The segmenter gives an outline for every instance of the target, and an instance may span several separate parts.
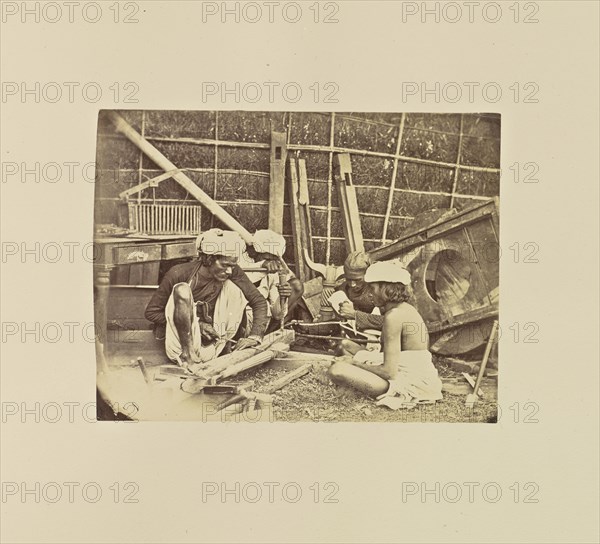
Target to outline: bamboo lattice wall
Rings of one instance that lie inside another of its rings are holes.
[[[476,201],[499,195],[500,174],[500,116],[493,114],[431,114],[266,112],[120,111],[121,115],[139,132],[210,195],[251,232],[268,226],[270,130],[288,130],[288,152],[307,161],[315,254],[315,261],[342,264],[346,254],[341,220],[333,178],[333,154],[350,153],[366,249],[370,249],[399,237],[418,214],[433,209],[463,208]],[[101,112],[98,126],[96,223],[119,223],[118,194],[125,189],[161,174],[160,170],[134,146],[117,134]],[[144,190],[139,199],[181,200],[192,199],[175,181],[166,179],[157,187]],[[287,204],[284,211],[284,234],[288,240],[287,260],[293,261],[290,214]],[[206,211],[202,216],[202,229],[222,225]]]

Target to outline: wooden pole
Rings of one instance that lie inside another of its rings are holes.
[[[464,116],[462,113],[460,116],[460,123],[459,136],[457,157],[456,162],[452,188],[452,194],[450,203],[449,208],[454,207],[454,202],[455,196],[458,180],[459,175],[460,165],[462,150],[462,146],[464,125]]]
[[[332,237],[331,235],[332,231],[331,227],[332,207],[333,175],[333,149],[335,141],[335,126],[336,112],[331,112],[330,136],[328,154],[328,167],[327,190],[327,219],[326,242],[326,248],[325,263],[328,264],[331,262],[331,241]]]
[[[477,400],[477,393],[479,390],[480,386],[485,370],[496,336],[499,324],[498,320],[495,320],[493,324],[489,339],[485,351],[476,381],[474,387],[474,391],[468,395],[465,401],[465,405],[472,407]]]
[[[285,324],[285,319],[288,313],[288,298],[280,296],[281,319],[280,326],[280,332],[283,333]],[[288,271],[285,269],[279,272],[278,277],[279,285],[283,285],[287,283],[288,275]]]
[[[302,252],[303,247],[301,227],[300,210],[298,199],[299,185],[296,161],[294,157],[290,157],[289,163],[290,175],[289,192],[294,250],[294,256],[296,272],[298,279],[303,282],[306,280],[304,262],[304,258]]]
[[[312,370],[312,363],[307,363],[292,371],[288,372],[279,378],[272,382],[267,386],[266,394],[272,394],[290,383],[295,380],[303,376],[308,373]]]
[[[285,184],[285,169],[287,154],[287,142],[286,133],[282,132],[271,131],[271,138],[270,173],[269,198],[269,229],[280,234],[283,234],[283,217]]]
[[[292,371],[288,372],[268,385],[266,392],[263,394],[270,395],[297,379],[309,373],[312,369],[312,363],[306,363],[306,364]],[[224,401],[217,406],[216,411],[219,412],[231,405],[244,401],[247,397],[243,395],[235,395]]]
[[[398,163],[398,157],[400,152],[406,114],[402,112],[398,133],[398,137],[397,142],[390,188],[386,210],[384,219],[384,223],[382,233],[381,243],[384,243],[387,237],[388,226],[395,193]]]
[[[355,188],[352,182],[352,168],[349,154],[336,154],[338,175],[337,184],[340,203],[340,208],[342,213],[344,232],[346,239],[346,247],[348,252],[359,251],[364,251],[364,243],[361,226],[360,216],[357,203]]]
[[[393,159],[397,157],[401,162],[409,162],[450,168],[454,168],[456,164],[447,162],[408,156],[398,155],[397,156],[392,153],[380,152],[334,146],[331,142],[329,146],[301,144],[291,144],[287,146],[287,151],[303,151],[325,153],[348,153],[354,155],[387,158]],[[148,141],[182,143],[188,143],[194,145],[216,145],[224,147],[260,149],[270,149],[269,144],[208,139],[186,138],[179,137],[175,138],[167,137],[148,137]],[[501,173],[499,168],[465,165],[461,165],[461,169],[477,172]],[[455,133],[429,130],[428,132],[456,135]]]
[[[186,175],[182,172],[174,173],[172,177],[204,206],[216,217],[226,225],[241,235],[247,243],[251,243],[252,237],[248,230],[244,228],[241,224],[220,206],[208,195],[203,191]],[[150,158],[154,163],[167,172],[173,170],[177,170],[177,166],[131,127],[119,114],[113,111],[107,111],[106,114],[115,126],[118,132],[122,134]]]
[[[303,159],[298,159],[298,172],[299,176],[298,185],[298,199],[302,247],[307,249],[310,257],[314,258],[312,234],[312,223],[310,213],[310,200],[308,188],[308,181],[306,167],[306,161]],[[304,263],[304,280],[311,278],[311,269]]]

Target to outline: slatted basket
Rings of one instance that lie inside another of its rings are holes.
[[[128,207],[129,229],[134,232],[146,234],[161,235],[180,234],[197,235],[201,230],[201,205],[187,201],[167,200],[132,200],[127,203]]]

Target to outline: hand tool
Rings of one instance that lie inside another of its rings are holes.
[[[477,391],[478,393],[485,370],[496,336],[499,324],[497,319],[495,320],[492,326],[492,328],[479,371],[474,387],[473,393],[468,394],[465,401],[465,406],[472,408],[478,399]]]

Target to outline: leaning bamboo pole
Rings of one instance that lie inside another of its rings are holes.
[[[398,164],[398,159],[400,152],[404,129],[405,119],[406,114],[402,113],[399,127],[398,128],[398,135],[396,145],[396,150],[394,160],[387,205],[385,214],[381,240],[383,244],[387,238],[387,234],[390,217],[395,193]]]
[[[348,153],[352,155],[393,159],[397,159],[402,162],[428,165],[449,168],[453,168],[457,165],[454,163],[421,158],[386,152],[373,151],[356,148],[334,146],[330,141],[330,146],[303,144],[290,144],[287,151],[299,151],[325,153]],[[198,138],[176,137],[165,137],[153,136],[146,139],[151,142],[180,143],[203,146],[213,146],[239,148],[260,149],[270,149],[270,144],[255,142],[244,142]],[[476,172],[500,173],[499,168],[468,165],[460,165],[461,169]],[[440,131],[426,130],[426,132],[442,132]]]

